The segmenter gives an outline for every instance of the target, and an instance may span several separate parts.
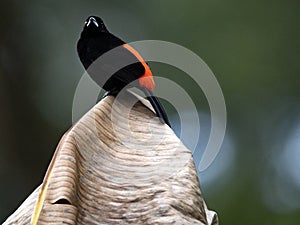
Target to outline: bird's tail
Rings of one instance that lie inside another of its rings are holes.
[[[145,94],[147,98],[151,104],[160,120],[164,123],[166,123],[170,128],[171,126],[166,113],[162,105],[156,96],[154,96],[152,91],[148,90],[147,88],[143,88],[142,90]]]

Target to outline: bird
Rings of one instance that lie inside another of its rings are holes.
[[[151,104],[156,114],[162,123],[164,123],[171,127],[170,123],[164,108],[153,92],[155,85],[152,72],[148,64],[136,50],[130,45],[108,31],[102,19],[97,16],[89,16],[86,20],[84,26],[77,44],[77,52],[80,60],[88,74],[91,76],[94,81],[106,91],[105,96],[110,95],[116,96],[125,87],[136,87],[142,91]],[[102,60],[98,60],[102,56],[106,55],[107,57]]]

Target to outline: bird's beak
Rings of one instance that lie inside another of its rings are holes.
[[[99,25],[94,17],[90,17],[92,18],[89,18],[88,22],[86,24],[87,27],[91,25],[92,24],[96,26],[97,27],[99,27]]]

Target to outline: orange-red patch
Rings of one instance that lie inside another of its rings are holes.
[[[123,47],[130,51],[133,55],[135,55],[137,59],[141,62],[145,69],[145,73],[139,78],[139,82],[140,86],[144,87],[152,91],[153,91],[154,87],[155,87],[155,83],[154,82],[152,73],[149,67],[145,61],[143,59],[139,53],[133,48],[129,45],[127,44],[123,44]]]

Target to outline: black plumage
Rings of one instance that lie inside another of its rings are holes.
[[[95,82],[104,89],[111,95],[117,95],[127,84],[130,87],[136,87],[140,89],[144,92],[154,109],[158,117],[165,123],[170,126],[167,116],[164,109],[157,98],[153,95],[152,91],[154,87],[154,82],[148,86],[141,86],[139,79],[144,75],[146,71],[151,73],[151,79],[153,82],[152,74],[147,64],[138,57],[136,56],[135,52],[130,51],[125,47],[126,43],[109,32],[105,26],[101,18],[94,16],[89,16],[85,22],[85,24],[79,40],[77,44],[77,51],[80,59],[84,67]]]

